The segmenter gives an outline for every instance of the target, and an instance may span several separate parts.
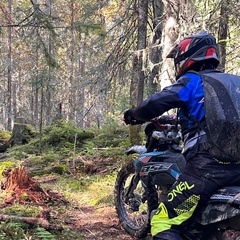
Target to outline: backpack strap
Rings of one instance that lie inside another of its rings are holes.
[[[191,73],[193,73],[197,75],[201,76],[203,82],[204,82],[204,78],[203,76],[208,73],[220,73],[222,72],[214,69],[207,69],[205,70],[204,70],[197,72],[193,70],[189,70],[188,72]],[[197,124],[198,128],[198,132],[200,132],[202,130],[207,133],[208,129],[207,131],[207,126],[205,121],[202,121],[200,122],[195,119],[189,114],[188,115],[190,120],[195,122]],[[209,150],[212,146],[210,139],[207,139],[207,141],[200,144],[204,145],[203,146],[205,150]]]
[[[204,120],[198,121],[187,111],[183,109],[182,110],[183,112],[186,117],[193,122],[196,126],[197,131],[198,133],[198,137],[196,145],[196,150],[195,152],[197,153],[199,149],[200,143],[203,144],[204,149],[208,149],[208,145],[205,146],[205,142],[200,142],[200,138],[201,138],[200,132],[203,130],[205,133],[206,131],[206,124]],[[219,72],[213,69],[208,69],[199,72],[193,70],[189,70],[187,73],[193,73],[197,75],[201,76],[202,80],[203,78],[202,74],[213,72]]]

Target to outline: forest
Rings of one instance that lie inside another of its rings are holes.
[[[138,126],[126,127],[122,120],[124,111],[138,105],[145,98],[169,85],[175,81],[174,65],[172,60],[165,57],[177,42],[185,37],[204,30],[214,35],[218,42],[221,62],[218,70],[238,75],[240,74],[239,34],[240,16],[240,4],[238,0],[90,0],[1,0],[0,4],[0,174],[1,186],[0,203],[2,210],[0,217],[0,239],[32,239],[37,240],[60,239],[102,239],[107,240],[116,239],[129,240],[134,238],[128,235],[118,224],[113,205],[113,189],[117,172],[124,163],[131,160],[123,152],[134,143],[142,144],[145,140],[141,130]],[[18,125],[25,127],[21,131],[21,142],[13,144],[12,138]],[[22,184],[15,186],[13,176],[21,176]],[[33,185],[19,189],[24,183]],[[1,149],[6,145],[3,153]]]
[[[0,60],[0,116],[2,129],[11,130],[17,118],[24,117],[27,123],[32,124],[38,129],[49,124],[60,117],[75,124],[79,127],[85,128],[95,126],[99,128],[103,127],[110,122],[121,124],[122,112],[132,106],[135,106],[148,96],[175,81],[173,63],[171,59],[166,59],[166,55],[178,40],[184,37],[203,30],[207,30],[215,36],[219,44],[221,59],[220,69],[230,73],[239,74],[239,9],[240,5],[237,0],[168,0],[164,1],[158,0],[143,1],[131,0],[104,0],[100,1],[88,0],[47,1],[33,0],[3,0],[0,4]]]

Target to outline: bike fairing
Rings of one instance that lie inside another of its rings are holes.
[[[143,177],[143,176],[147,176],[149,174],[153,172],[158,172],[161,170],[165,171],[168,170],[169,176],[170,174],[173,178],[174,179],[178,179],[178,178],[180,174],[179,168],[177,167],[174,168],[174,163],[168,162],[170,163],[167,163],[161,164],[161,161],[158,160],[161,156],[165,158],[166,158],[168,154],[173,154],[173,153],[162,151],[161,152],[157,151],[155,152],[144,153],[140,155],[139,156],[134,162],[134,166],[139,175]],[[180,154],[176,153],[175,155],[175,159],[179,158],[180,156]],[[155,157],[155,161],[151,162],[152,163],[147,164],[150,160],[154,159]],[[147,185],[143,182],[142,182],[145,188],[146,186]]]

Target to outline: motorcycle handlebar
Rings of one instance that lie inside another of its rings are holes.
[[[157,122],[154,123],[157,128],[157,129],[162,130],[169,130],[176,129],[176,125],[165,124],[161,124]]]
[[[151,119],[151,121],[157,128],[157,129],[161,130],[165,130],[180,129],[179,125],[177,123],[177,119],[172,117],[173,116],[160,116],[162,117],[158,118]]]
[[[173,115],[163,115],[155,119],[160,123],[163,124],[168,124],[175,125],[177,122],[177,117]]]

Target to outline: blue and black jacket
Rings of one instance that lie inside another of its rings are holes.
[[[187,139],[185,138],[191,138],[197,131],[197,127],[199,131],[198,122],[204,125],[204,121],[205,117],[204,112],[204,93],[203,84],[201,76],[196,73],[192,72],[188,72],[182,76],[172,85],[163,89],[162,91],[155,94],[141,103],[137,108],[135,108],[133,117],[138,120],[147,121],[151,119],[161,115],[165,112],[171,109],[176,108],[180,108],[179,114],[180,122],[185,142]]]

